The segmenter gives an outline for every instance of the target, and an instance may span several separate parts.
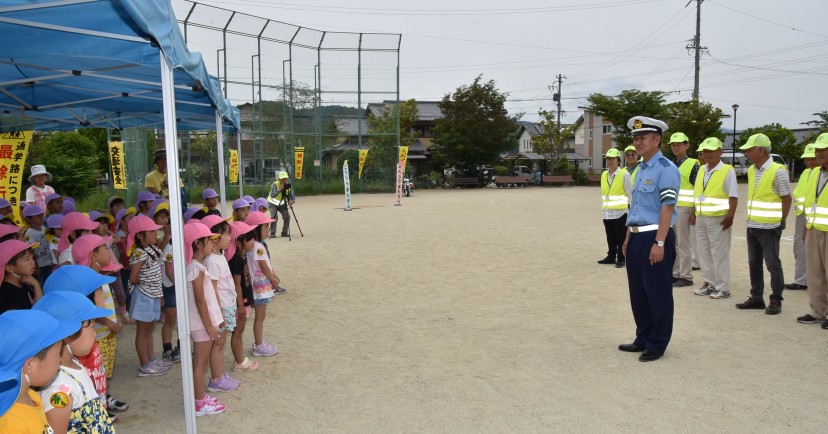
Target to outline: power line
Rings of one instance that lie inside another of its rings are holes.
[[[742,11],[733,8],[719,3],[713,0],[709,0],[714,4],[721,7],[743,15],[774,25],[790,30],[807,34],[824,38],[828,38],[828,35],[825,35],[807,31],[793,27],[773,21]]]

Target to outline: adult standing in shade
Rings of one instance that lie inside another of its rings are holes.
[[[619,350],[627,352],[640,352],[639,361],[646,362],[657,360],[663,355],[672,335],[674,305],[672,291],[672,270],[675,259],[675,234],[671,226],[677,220],[675,206],[681,182],[678,168],[660,152],[662,133],[669,127],[663,121],[640,116],[629,119],[628,126],[632,132],[634,146],[643,160],[639,166],[632,192],[632,198],[627,220],[628,229],[622,250],[626,257],[626,263],[631,305],[636,325],[636,338],[632,343],[619,345]]]
[[[696,178],[700,166],[698,160],[689,157],[688,153],[689,145],[689,139],[683,132],[677,132],[671,135],[670,142],[671,149],[675,157],[675,164],[679,171],[681,178],[680,188],[676,205],[677,217],[675,222],[676,240],[676,260],[672,270],[674,287],[684,287],[693,285],[692,269],[691,228],[690,220],[693,212],[693,195]]]
[[[601,213],[606,235],[608,248],[607,257],[596,262],[600,264],[615,264],[616,268],[622,268],[625,264],[625,257],[621,250],[625,237],[627,212],[632,185],[630,174],[625,170],[619,168],[621,161],[621,154],[618,149],[612,148],[607,151],[606,158],[608,169],[602,173],[601,181],[602,209]]]
[[[745,302],[735,305],[739,309],[764,309],[766,314],[775,315],[781,313],[784,285],[784,277],[779,253],[781,236],[792,201],[788,171],[783,165],[776,163],[770,158],[771,149],[771,141],[766,135],[759,133],[749,137],[745,145],[740,147],[752,164],[748,171],[748,193],[746,201],[747,241],[750,283],[751,283],[750,296]],[[764,288],[764,274],[763,261],[771,276],[771,288],[770,303],[766,306],[763,298]]]
[[[796,188],[792,191],[793,202],[795,213],[795,227],[793,247],[795,262],[794,278],[793,282],[784,285],[785,289],[794,290],[802,290],[807,289],[806,256],[806,252],[804,234],[806,223],[806,214],[804,204],[810,177],[812,173],[819,173],[819,170],[813,170],[821,165],[818,161],[815,152],[814,144],[807,144],[801,157],[806,167],[800,175]]]

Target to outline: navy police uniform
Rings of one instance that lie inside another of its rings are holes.
[[[627,225],[630,232],[626,250],[626,263],[631,305],[636,325],[636,338],[633,344],[622,345],[618,348],[624,351],[644,351],[657,358],[664,354],[671,337],[674,311],[674,303],[672,291],[672,269],[676,257],[675,234],[672,228],[668,229],[663,248],[664,253],[663,260],[654,264],[650,263],[651,250],[655,242],[662,206],[675,205],[680,185],[680,174],[675,164],[665,157],[659,149],[649,160],[640,163],[633,187]],[[662,133],[668,126],[663,122],[645,117],[634,117],[629,123],[633,133],[652,132]],[[670,224],[674,224],[678,214],[674,207]],[[642,354],[641,361],[647,361]]]

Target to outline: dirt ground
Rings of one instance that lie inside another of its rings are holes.
[[[301,432],[814,432],[825,430],[827,331],[794,320],[809,310],[806,291],[786,291],[781,315],[769,316],[762,311],[737,311],[733,305],[746,299],[749,290],[742,199],[732,242],[733,297],[722,301],[695,296],[690,288],[675,289],[676,312],[673,337],[665,357],[653,363],[638,363],[636,354],[619,352],[615,347],[634,338],[625,270],[595,263],[606,255],[598,187],[532,188],[417,191],[396,208],[392,194],[353,196],[354,211],[344,212],[343,196],[303,197],[294,206],[305,237],[293,226],[294,240],[281,238],[269,240],[273,261],[287,291],[270,304],[264,335],[281,349],[275,357],[258,359],[262,367],[257,373],[231,374],[243,382],[239,391],[219,395],[228,407],[223,415],[197,418],[199,431],[208,433]],[[181,371],[176,367],[163,377],[137,378],[133,328],[129,325],[119,337],[114,394],[131,405],[115,427],[120,433],[183,432]],[[782,259],[788,283],[793,273],[792,214],[782,244]],[[244,340],[249,349],[252,338],[250,325]]]

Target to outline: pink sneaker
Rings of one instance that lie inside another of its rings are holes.
[[[226,406],[216,399],[210,396],[206,396],[201,400],[195,400],[196,416],[212,415],[221,413],[225,410]]]

